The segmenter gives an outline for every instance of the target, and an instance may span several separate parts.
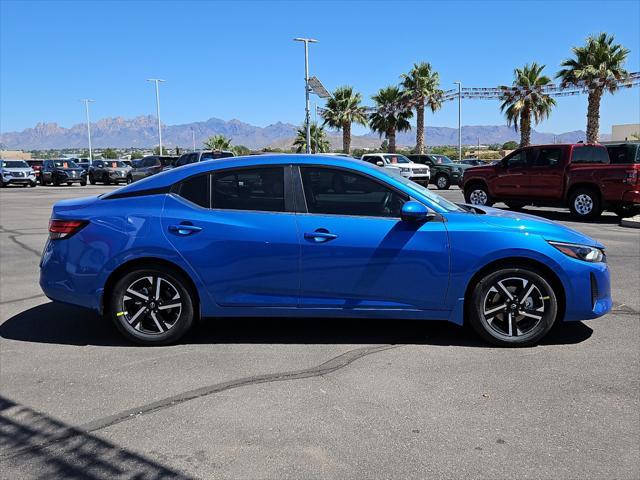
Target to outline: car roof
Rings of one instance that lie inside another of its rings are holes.
[[[193,163],[172,169],[146,178],[117,190],[120,193],[126,193],[147,190],[160,189],[171,185],[185,178],[202,173],[223,169],[287,164],[302,165],[321,165],[348,168],[365,172],[377,171],[378,167],[354,158],[316,154],[267,154],[269,155],[230,157],[210,161]],[[105,197],[110,196],[106,193]]]

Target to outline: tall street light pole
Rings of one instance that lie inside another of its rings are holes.
[[[453,82],[458,85],[458,161],[461,162],[462,158],[462,154],[461,131],[461,91],[462,85],[460,81]]]
[[[89,164],[92,165],[92,144],[91,140],[90,121],[89,108],[89,104],[95,101],[91,99],[81,99],[80,101],[84,103],[85,107],[86,116],[87,130],[89,150]]]
[[[194,127],[191,127],[192,137],[193,150],[195,153],[196,148],[195,139],[195,132],[193,128]]]
[[[158,130],[159,140],[159,155],[163,155],[162,144],[161,122],[160,115],[160,111],[159,88],[159,82],[165,82],[165,80],[159,79],[148,79],[146,80],[155,84],[156,101],[157,111]]]
[[[310,98],[309,75],[308,46],[309,43],[317,43],[317,40],[310,38],[294,38],[294,41],[304,42],[305,60],[305,94],[306,102],[305,113],[306,135],[306,152],[307,154],[311,153],[311,144],[310,121]]]

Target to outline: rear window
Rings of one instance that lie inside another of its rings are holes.
[[[625,164],[640,163],[640,144],[627,144],[623,145],[615,145],[607,146],[609,156],[611,164]]]
[[[608,154],[606,148],[593,146],[584,146],[580,147],[574,147],[572,154],[572,163],[580,163],[582,164],[587,163],[606,164],[610,163]]]
[[[200,175],[189,178],[181,182],[178,191],[178,195],[187,200],[195,204],[208,209],[210,204],[209,197],[210,193],[209,182],[209,174],[205,175]]]

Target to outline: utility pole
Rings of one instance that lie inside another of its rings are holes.
[[[91,139],[90,122],[89,107],[89,103],[94,102],[94,100],[90,99],[81,99],[83,100],[79,100],[85,104],[87,131],[89,150],[89,164],[92,165],[92,144]]]
[[[193,150],[195,153],[196,148],[195,137],[195,133],[193,127],[191,127],[192,137]]]
[[[461,131],[461,94],[462,84],[459,80],[453,83],[458,85],[458,161],[460,162],[462,159],[462,154]]]
[[[159,82],[165,82],[165,80],[159,79],[148,79],[146,80],[155,84],[156,101],[157,111],[158,130],[159,140],[159,155],[163,155],[162,142],[161,123],[160,114],[160,110],[159,87]]]
[[[317,43],[317,40],[310,38],[295,38],[292,40],[304,43],[305,61],[305,97],[306,101],[305,108],[306,140],[306,153],[310,155],[311,151],[310,116],[310,98],[309,75],[308,45],[310,43]]]

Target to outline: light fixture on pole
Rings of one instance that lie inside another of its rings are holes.
[[[194,127],[191,127],[192,137],[193,150],[195,153],[196,148],[195,137],[195,132],[193,128]]]
[[[91,103],[95,101],[91,99],[81,99],[80,101],[84,103],[85,105],[86,119],[89,150],[89,164],[92,165],[92,146],[91,139],[90,122],[89,107],[89,103]]]
[[[146,80],[155,84],[156,101],[157,111],[158,130],[159,140],[159,155],[163,155],[162,144],[161,122],[160,115],[160,111],[159,88],[159,82],[166,82],[162,79],[148,79]]]
[[[298,38],[300,37],[292,39],[295,41],[304,42],[305,62],[305,97],[306,101],[305,112],[306,140],[306,152],[307,154],[311,153],[311,148],[310,141],[311,143],[310,126],[310,101],[309,94],[310,96],[309,77],[308,43],[317,43],[317,39],[307,38]]]
[[[462,154],[461,131],[461,93],[462,85],[460,81],[453,82],[458,85],[458,161],[460,162],[462,159]]]

